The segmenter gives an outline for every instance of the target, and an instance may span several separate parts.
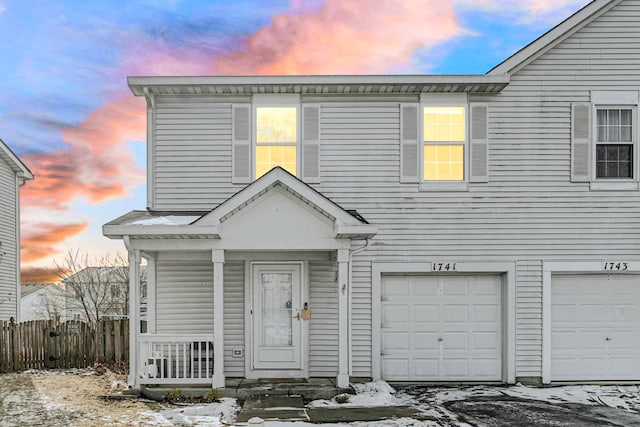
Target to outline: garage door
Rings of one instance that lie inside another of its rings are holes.
[[[381,366],[383,379],[394,381],[498,381],[502,379],[501,345],[501,277],[488,275],[468,276],[384,276],[382,282]]]
[[[640,380],[640,275],[556,275],[552,276],[551,300],[551,381],[610,380]]]

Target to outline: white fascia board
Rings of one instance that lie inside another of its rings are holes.
[[[232,212],[243,205],[248,203],[256,196],[274,184],[278,182],[285,186],[325,212],[336,218],[337,224],[358,225],[362,224],[359,220],[355,218],[343,209],[326,198],[287,172],[280,168],[275,168],[259,179],[250,184],[238,193],[225,201],[211,212],[195,222],[194,224],[203,225],[207,224],[215,225],[219,223],[220,219]]]
[[[355,238],[362,239],[369,238],[375,236],[378,232],[378,226],[370,224],[350,225],[336,224],[336,238],[348,238],[352,239]]]
[[[567,38],[591,22],[603,13],[607,11],[620,2],[622,0],[595,0],[590,3],[517,52],[487,72],[487,75],[498,75],[512,74],[523,68],[541,55]]]
[[[17,177],[22,179],[31,180],[35,178],[32,173],[26,166],[12,151],[0,138],[0,150],[3,158],[7,160],[14,169],[17,169]]]
[[[152,226],[138,225],[107,225],[103,225],[103,235],[110,238],[120,238],[125,235],[132,236],[156,235],[159,236],[206,236],[215,239],[219,239],[220,237],[216,226],[208,225],[204,226],[200,225],[197,226],[193,225]]]
[[[364,84],[376,85],[403,84],[409,85],[450,84],[507,84],[511,81],[508,75],[489,75],[472,75],[306,75],[284,76],[128,76],[127,81],[133,93],[137,96],[144,96],[144,88],[156,86],[202,86],[217,85],[240,86],[263,85],[344,85]]]

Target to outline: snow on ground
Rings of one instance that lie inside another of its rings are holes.
[[[409,395],[397,396],[394,389],[384,381],[379,380],[374,382],[353,384],[357,394],[349,396],[349,401],[341,404],[333,400],[316,400],[309,403],[307,407],[362,407],[385,406],[403,406],[411,404],[413,401]]]
[[[205,404],[183,405],[177,407],[161,409],[159,412],[147,411],[140,414],[138,421],[144,425],[154,426],[179,425],[195,425],[218,426],[227,425],[234,422],[239,409],[236,399],[228,398],[221,398],[219,402]]]

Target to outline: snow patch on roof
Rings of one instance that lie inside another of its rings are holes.
[[[187,215],[189,216],[168,215],[166,216],[156,216],[147,218],[139,219],[128,224],[131,225],[141,225],[145,226],[160,225],[187,225],[191,223],[201,216]]]

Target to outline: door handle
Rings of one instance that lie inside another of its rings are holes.
[[[294,316],[292,317],[298,320],[300,320],[300,312],[296,312],[298,313]]]

